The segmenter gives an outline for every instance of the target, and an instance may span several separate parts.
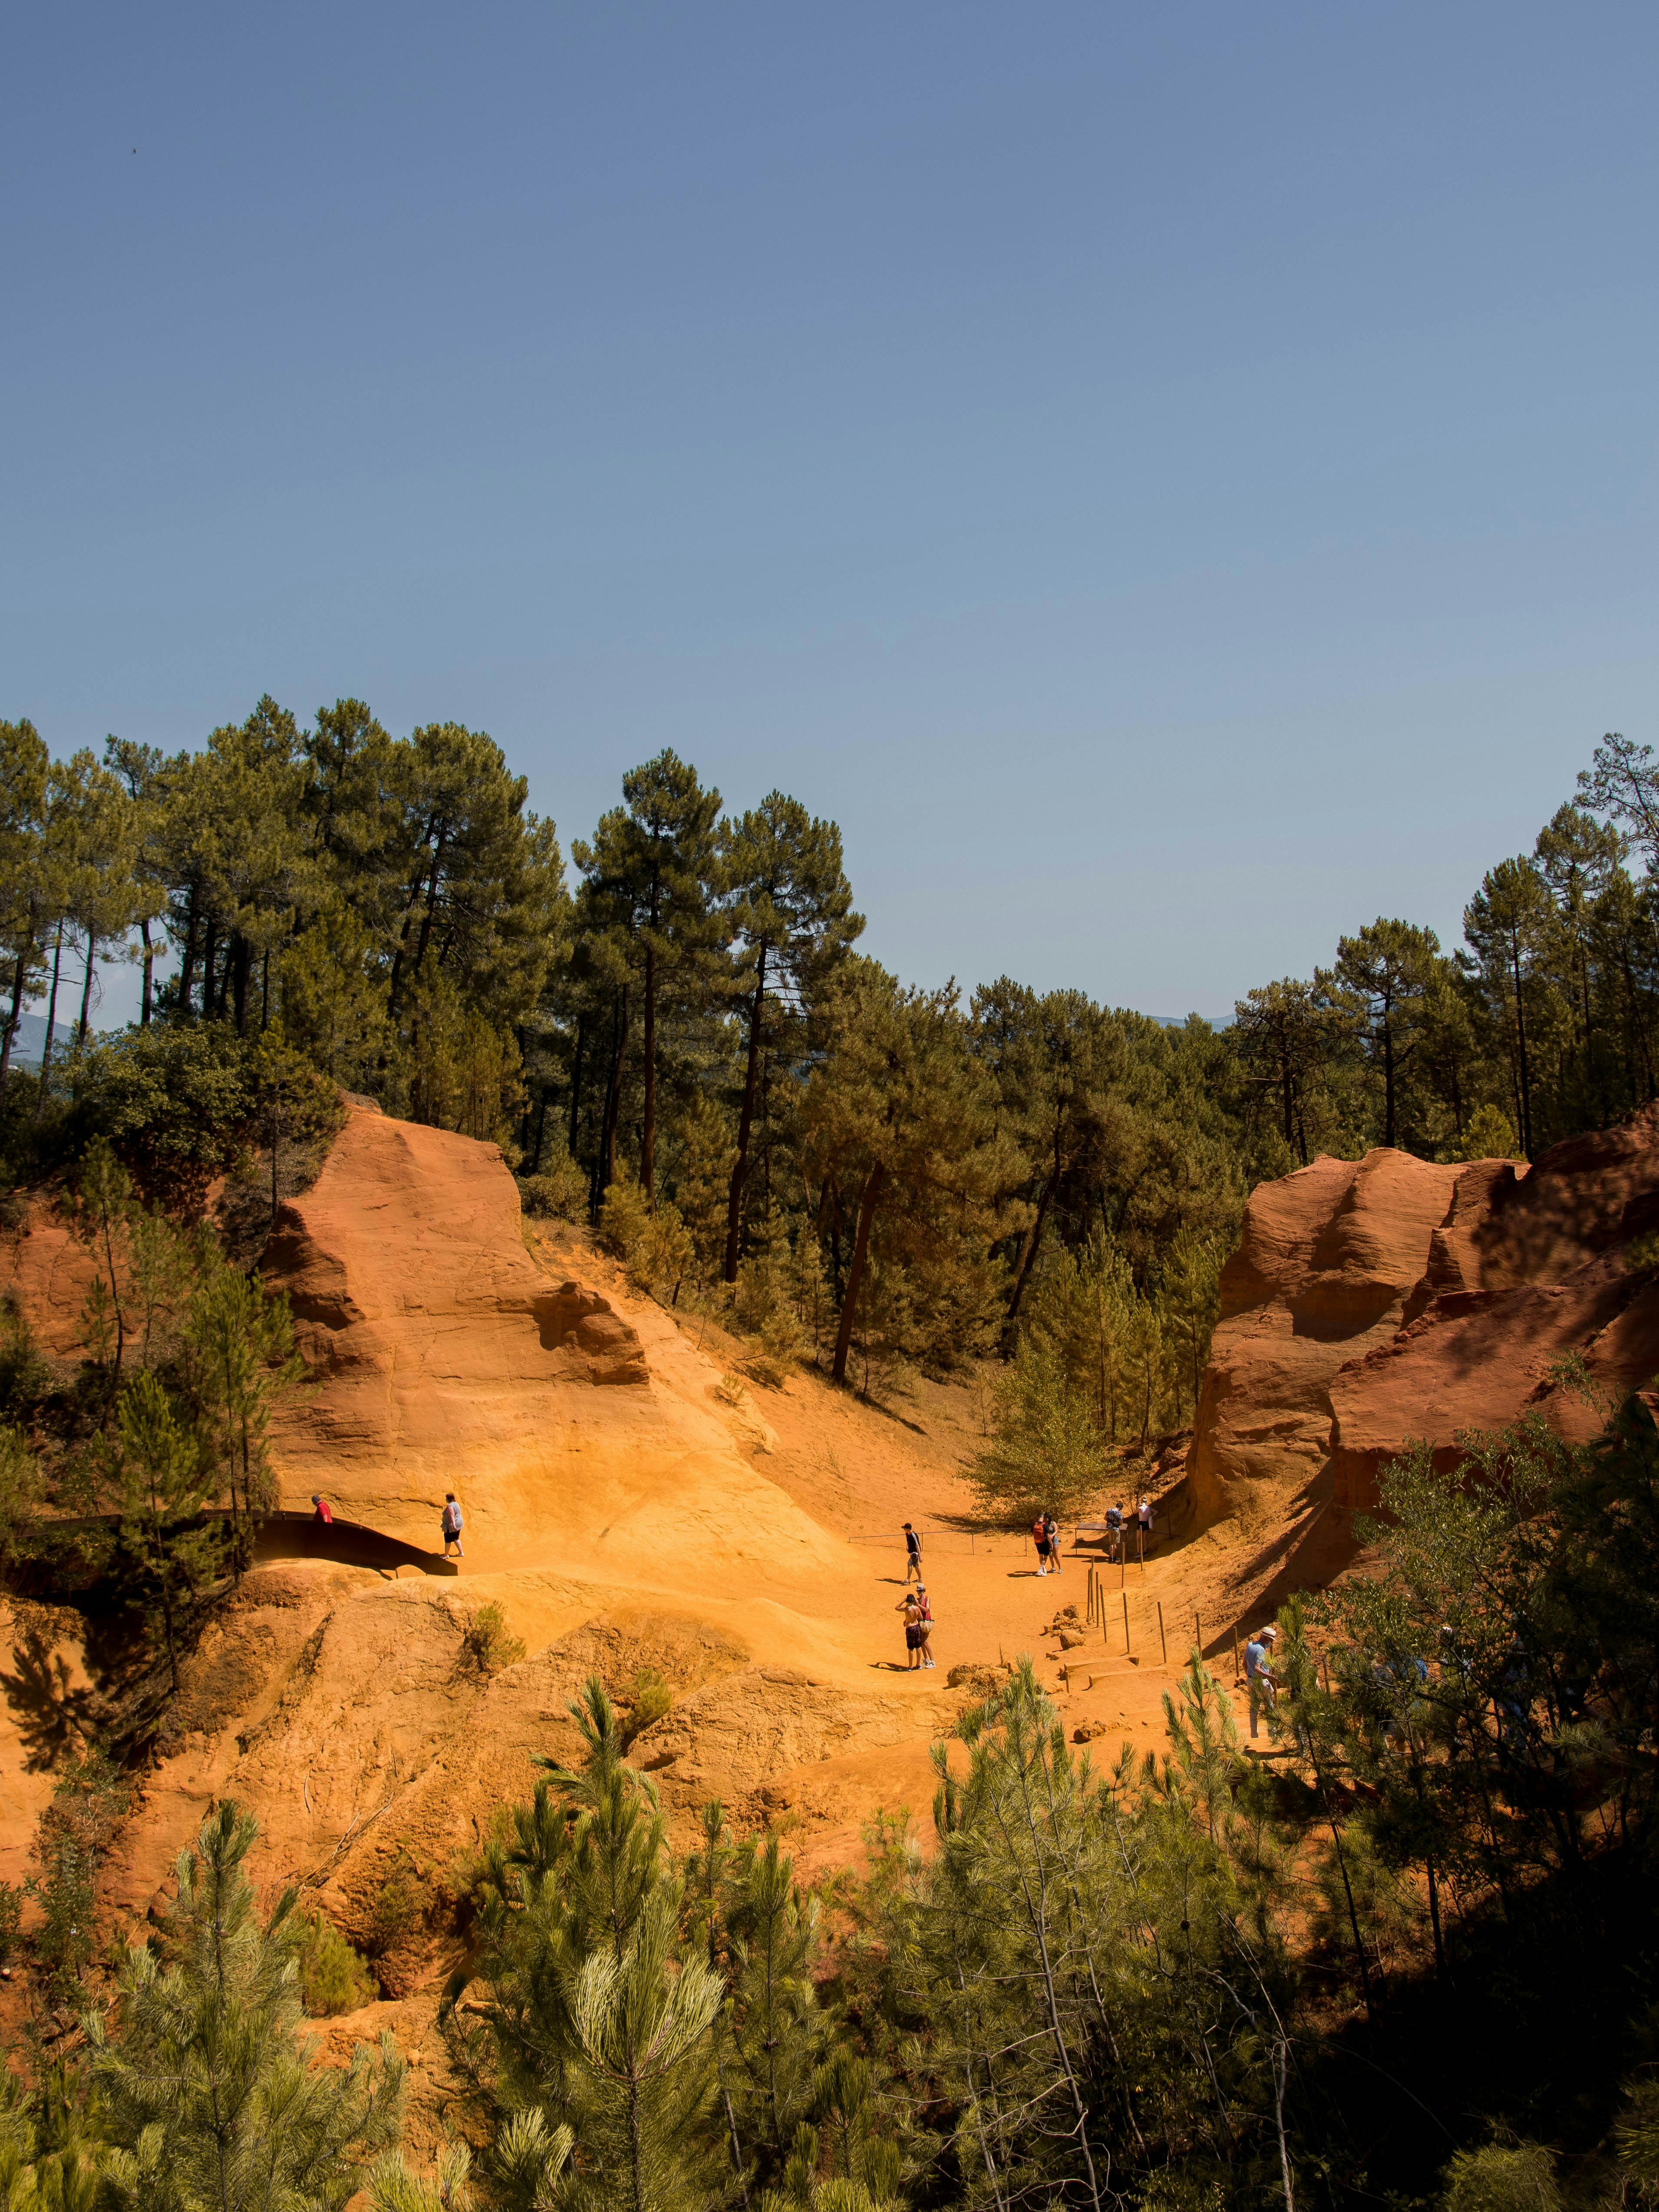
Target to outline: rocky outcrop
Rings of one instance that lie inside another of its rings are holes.
[[[1459,1171],[1385,1148],[1357,1163],[1325,1158],[1275,1182],[1257,1187],[1247,1206],[1240,1246],[1222,1271],[1221,1317],[1215,1332],[1188,1465],[1190,1489],[1204,1522],[1238,1511],[1255,1486],[1304,1484],[1319,1474],[1330,1455],[1331,1382],[1346,1362],[1393,1340],[1424,1272],[1431,1238],[1448,1212]]]
[[[1200,1517],[1212,1522],[1267,1494],[1354,1510],[1376,1504],[1378,1469],[1413,1439],[1425,1439],[1449,1464],[1462,1431],[1502,1426],[1534,1407],[1569,1438],[1594,1434],[1604,1404],[1646,1382],[1659,1365],[1659,1274],[1631,1259],[1632,1244],[1659,1226],[1659,1101],[1615,1128],[1567,1140],[1528,1167],[1504,1160],[1447,1167],[1379,1150],[1356,1164],[1325,1158],[1251,1194],[1239,1249],[1223,1271],[1222,1306],[1189,1464]],[[1559,1371],[1568,1354],[1583,1361],[1592,1396]]]
[[[1331,1468],[1337,1504],[1363,1509],[1376,1502],[1377,1470],[1410,1438],[1429,1441],[1443,1463],[1455,1462],[1460,1431],[1499,1427],[1534,1409],[1566,1438],[1583,1441],[1600,1431],[1606,1411],[1659,1370],[1659,1277],[1631,1247],[1659,1226],[1659,1103],[1614,1128],[1571,1139],[1549,1150],[1528,1173],[1506,1164],[1482,1163],[1461,1175],[1447,1218],[1432,1238],[1423,1279],[1409,1302],[1403,1328],[1389,1341],[1341,1368],[1331,1383]],[[1571,1354],[1583,1364],[1577,1378],[1559,1371]]]

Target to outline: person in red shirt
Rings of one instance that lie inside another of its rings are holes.
[[[313,1493],[312,1501],[314,1510],[314,1520],[324,1525],[331,1525],[333,1519],[332,1510],[327,1500],[319,1494]]]

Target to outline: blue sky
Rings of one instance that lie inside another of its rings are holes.
[[[1249,985],[1328,959],[1337,934],[1383,911],[1433,923],[1449,940],[1484,868],[1529,843],[1606,728],[1655,737],[1656,11],[1650,6],[1161,5],[363,6],[14,9],[0,31],[0,235],[8,335],[0,356],[0,712],[30,714],[58,751],[116,732],[176,747],[271,692],[299,711],[356,692],[395,730],[452,716],[492,732],[568,840],[588,829],[628,765],[672,743],[738,805],[779,785],[842,823],[872,952],[918,981],[1012,975],[1164,1013],[1221,1012]]]

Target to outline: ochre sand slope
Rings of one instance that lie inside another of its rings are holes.
[[[971,1536],[963,1467],[981,1439],[981,1382],[914,1384],[884,1411],[807,1373],[777,1391],[727,1382],[741,1347],[634,1294],[583,1237],[522,1224],[514,1182],[493,1147],[354,1109],[313,1189],[283,1209],[264,1271],[291,1297],[309,1379],[283,1407],[272,1437],[286,1506],[324,1491],[340,1513],[436,1548],[442,1493],[455,1489],[467,1513],[464,1572],[454,1581],[301,1560],[255,1569],[214,1620],[194,1656],[111,1870],[105,1902],[112,1929],[142,1920],[210,1804],[234,1796],[260,1819],[259,1879],[297,1882],[360,1936],[388,1875],[408,1869],[426,1907],[384,1967],[399,2037],[431,2055],[437,1990],[456,1954],[453,1905],[462,1869],[498,1807],[529,1795],[535,1753],[571,1754],[576,1740],[565,1708],[591,1673],[624,1692],[641,1665],[663,1673],[676,1706],[635,1744],[683,1844],[707,1798],[720,1795],[737,1826],[781,1826],[808,1871],[857,1856],[860,1825],[877,1808],[909,1807],[925,1838],[933,1783],[927,1748],[966,1699],[945,1685],[947,1668],[1035,1652],[1071,1723],[1105,1723],[1097,1755],[1159,1741],[1159,1698],[1191,1645],[1195,1613],[1213,1651],[1277,1570],[1278,1544],[1230,1524],[1108,1580],[1108,1626],[1063,1656],[1047,1631],[1061,1604],[1084,1605],[1084,1563],[1042,1581],[1023,1539]],[[85,1678],[72,1613],[12,1624],[0,1735],[0,1878],[20,1879],[36,1813],[73,1743]],[[907,1674],[898,1618],[904,1517],[925,1528],[939,1669]],[[58,1354],[71,1248],[44,1221],[11,1277]],[[469,1617],[493,1600],[526,1648],[521,1661],[487,1678],[468,1653]]]

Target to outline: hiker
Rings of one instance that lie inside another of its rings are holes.
[[[1256,1739],[1258,1717],[1261,1714],[1271,1715],[1276,1702],[1276,1686],[1271,1672],[1272,1650],[1277,1637],[1277,1628],[1269,1623],[1246,1643],[1244,1656],[1245,1670],[1249,1695],[1249,1733],[1252,1740]]]
[[[464,1522],[462,1512],[454,1492],[447,1492],[441,1522],[444,1542],[444,1556],[448,1558],[450,1543],[454,1543],[457,1556],[464,1556],[464,1548],[461,1543],[461,1534]]]
[[[918,1584],[915,1595],[921,1617],[920,1624],[921,1637],[921,1650],[922,1667],[933,1669],[937,1664],[931,1650],[931,1637],[934,1619],[925,1585]]]
[[[1104,1516],[1109,1534],[1108,1550],[1109,1561],[1115,1563],[1120,1556],[1123,1528],[1123,1513],[1121,1503],[1109,1505]]]
[[[922,1609],[915,1593],[907,1590],[906,1595],[894,1608],[904,1613],[906,1648],[908,1656],[907,1671],[919,1670],[923,1662],[923,1647],[924,1640]]]
[[[319,1494],[313,1493],[311,1500],[314,1509],[313,1520],[318,1523],[325,1526],[331,1525],[333,1519],[332,1510],[327,1500]]]
[[[1061,1571],[1058,1524],[1051,1513],[1045,1510],[1042,1517],[1048,1540],[1049,1562],[1053,1571],[1058,1576]]]
[[[1046,1577],[1050,1553],[1050,1541],[1048,1531],[1048,1517],[1046,1512],[1040,1512],[1032,1523],[1031,1534],[1037,1559],[1036,1573],[1039,1578]]]
[[[921,1536],[907,1520],[902,1525],[906,1541],[907,1565],[905,1581],[907,1587],[913,1577],[920,1583],[921,1577]]]
[[[1137,1517],[1141,1534],[1143,1558],[1146,1549],[1151,1547],[1153,1516],[1152,1506],[1149,1497],[1143,1495],[1139,1500],[1137,1510]]]

